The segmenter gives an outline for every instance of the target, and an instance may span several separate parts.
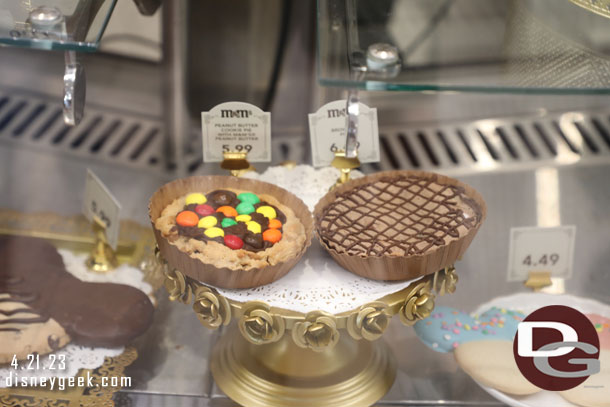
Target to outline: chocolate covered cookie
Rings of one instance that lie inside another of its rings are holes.
[[[0,236],[0,332],[0,343],[14,343],[20,341],[18,346],[25,348],[29,346],[38,353],[45,353],[65,345],[67,336],[76,344],[95,347],[112,347],[123,346],[144,332],[152,322],[153,306],[146,294],[135,288],[120,284],[83,282],[66,271],[62,258],[54,247],[40,238]],[[6,352],[4,346],[0,351],[0,360]]]

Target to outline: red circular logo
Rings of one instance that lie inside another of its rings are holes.
[[[599,372],[599,338],[594,326],[585,315],[574,309],[566,306],[553,305],[541,308],[528,315],[518,326],[518,331],[514,338],[513,349],[515,360],[520,371],[526,379],[536,386],[546,390],[555,391],[562,391],[576,387],[587,379],[591,375]]]

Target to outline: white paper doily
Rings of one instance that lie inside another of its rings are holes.
[[[232,300],[243,302],[250,301],[263,301],[271,306],[304,313],[320,310],[334,314],[349,311],[367,303],[405,288],[417,279],[407,281],[389,282],[366,279],[351,273],[337,264],[314,237],[312,244],[296,266],[284,277],[268,285],[250,289],[225,289],[217,288],[220,294]],[[340,171],[332,167],[316,169],[310,166],[300,165],[292,169],[284,167],[270,167],[264,174],[248,173],[246,177],[271,183],[290,191],[304,201],[311,210],[337,180]],[[362,177],[362,173],[356,172],[355,177]]]
[[[52,354],[56,355],[53,370],[48,369],[52,362],[48,355],[40,356],[40,365],[38,370],[20,369],[16,370],[11,366],[0,367],[0,388],[7,387],[7,379],[12,373],[13,378],[17,375],[21,377],[33,378],[72,377],[76,375],[80,369],[95,369],[103,365],[105,357],[114,357],[119,355],[124,351],[124,347],[116,348],[97,348],[85,347],[73,344],[69,344]],[[148,295],[152,295],[152,286],[143,280],[144,276],[143,272],[137,268],[126,265],[122,265],[113,271],[105,274],[93,273],[86,268],[85,261],[88,255],[82,254],[76,254],[64,249],[58,249],[68,272],[82,281],[93,282],[125,284],[139,289]],[[65,357],[65,370],[57,370],[60,355]],[[19,366],[28,366],[29,361],[20,361]]]
[[[333,167],[327,167],[316,169],[308,165],[299,165],[291,169],[281,166],[269,167],[264,173],[260,174],[253,172],[249,172],[244,175],[244,178],[254,179],[270,183],[276,185],[289,191],[302,200],[312,212],[318,201],[328,192],[330,187],[335,184],[340,175],[340,171]],[[352,171],[350,175],[353,178],[359,178],[364,175],[358,171]]]
[[[371,280],[356,275],[340,267],[315,239],[311,246],[294,268],[284,277],[270,284],[250,289],[225,289],[217,288],[218,292],[229,299],[242,302],[251,301],[263,301],[271,306],[304,313],[320,310],[333,314],[349,311],[405,288],[417,279],[405,281],[393,282]]]
[[[124,264],[121,265],[111,272],[105,273],[97,273],[89,271],[85,264],[87,254],[76,254],[68,250],[60,249],[58,251],[62,257],[67,270],[71,274],[82,281],[101,283],[112,283],[128,285],[138,289],[146,294],[150,296],[153,291],[152,286],[148,283],[144,281],[144,274],[140,269]]]

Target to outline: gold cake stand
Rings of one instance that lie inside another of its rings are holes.
[[[392,317],[397,314],[404,325],[410,326],[429,315],[434,307],[435,294],[454,293],[458,278],[453,266],[415,281],[403,289],[348,312],[333,314],[321,311],[302,313],[274,307],[260,301],[244,302],[233,301],[221,295],[212,287],[190,278],[168,265],[157,250],[157,258],[164,270],[166,287],[170,300],[191,305],[201,323],[207,328],[218,329],[235,321],[220,338],[213,349],[210,365],[213,376],[220,389],[239,404],[250,407],[368,406],[380,399],[389,390],[395,379],[396,367],[390,351],[383,341],[375,341],[383,335]]]

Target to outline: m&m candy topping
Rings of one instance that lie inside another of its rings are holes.
[[[237,213],[240,215],[247,215],[253,212],[255,212],[255,210],[254,206],[250,203],[246,202],[243,202],[236,206]]]
[[[254,221],[250,221],[246,223],[246,225],[248,230],[256,234],[261,233],[261,225],[258,223]]]
[[[213,216],[208,216],[201,218],[198,223],[198,227],[207,229],[212,227],[216,225],[218,222],[217,218]]]
[[[186,196],[186,205],[197,204],[204,204],[208,201],[205,195],[200,193],[192,193]]]
[[[239,215],[234,219],[237,221],[246,223],[252,220],[252,217],[249,215]]]
[[[260,206],[260,207],[256,209],[256,212],[261,214],[267,218],[269,219],[273,219],[277,217],[277,214],[274,208],[270,206]]]
[[[199,218],[197,214],[191,211],[182,211],[177,215],[176,219],[176,223],[181,226],[187,227],[191,227],[196,226],[199,221]]]
[[[205,230],[205,234],[206,236],[211,238],[220,237],[224,237],[224,230],[220,228],[216,227],[212,227],[210,228]]]
[[[236,250],[241,249],[244,245],[244,243],[242,239],[237,236],[233,235],[226,235],[224,238],[224,242],[226,246],[234,250]]]
[[[269,222],[268,227],[271,229],[279,229],[282,227],[282,223],[277,219],[270,219]]]
[[[198,192],[191,193],[186,196],[184,209],[176,216],[177,232],[184,236],[206,242],[211,241],[222,244],[233,250],[261,251],[271,247],[282,239],[282,229],[287,217],[278,208],[264,201],[257,195],[251,192],[244,192],[239,194],[226,190],[216,190],[206,194]]]
[[[263,238],[264,240],[272,243],[276,243],[281,239],[282,235],[282,233],[277,229],[267,229],[263,234]]]
[[[199,204],[195,207],[195,211],[198,215],[202,216],[206,216],[211,215],[215,212],[214,208],[209,205],[205,204]]]
[[[220,206],[216,211],[216,212],[220,212],[224,214],[224,216],[229,217],[234,217],[238,216],[236,209],[230,206]]]
[[[242,203],[248,203],[252,205],[256,205],[256,204],[260,203],[260,199],[256,194],[248,192],[244,193],[240,193],[237,197]]]
[[[237,225],[237,221],[231,218],[223,218],[221,222],[221,226],[224,228],[231,227],[229,226]]]

